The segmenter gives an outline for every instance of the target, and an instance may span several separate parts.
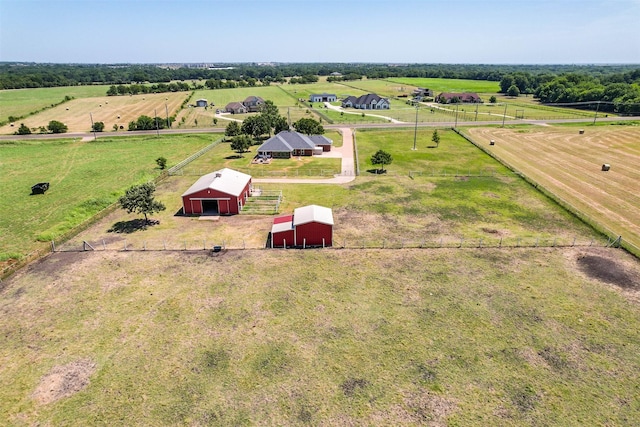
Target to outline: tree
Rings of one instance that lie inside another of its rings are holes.
[[[231,144],[231,149],[239,153],[244,153],[250,147],[252,143],[251,138],[247,135],[239,135],[232,138]]]
[[[392,156],[388,153],[382,150],[378,150],[375,154],[373,154],[370,160],[373,165],[381,165],[380,169],[377,169],[376,173],[385,173],[384,165],[389,165],[393,162]]]
[[[438,147],[440,142],[440,137],[437,129],[435,129],[432,135],[432,143],[433,141],[436,145],[436,147]]]
[[[51,120],[48,125],[47,128],[50,132],[55,134],[62,133],[66,133],[68,129],[68,127],[63,123],[55,120]]]
[[[92,126],[92,131],[95,132],[103,132],[105,126],[103,122],[95,122]]]
[[[250,116],[244,120],[241,126],[241,132],[247,135],[253,136],[256,140],[262,135],[270,132],[270,126],[265,117],[259,115],[257,116]]]
[[[516,97],[520,95],[520,91],[518,87],[514,84],[509,87],[507,91],[507,95],[512,97]]]
[[[240,125],[239,123],[235,121],[230,121],[232,122],[229,122],[225,130],[225,136],[229,137],[233,137],[239,135],[240,135],[241,131]]]
[[[489,102],[493,104],[497,103],[497,99],[495,95],[494,97],[493,95],[489,98]]]
[[[155,200],[153,196],[156,188],[154,183],[150,182],[145,184],[135,185],[126,190],[125,195],[120,197],[118,201],[122,209],[126,210],[129,213],[143,214],[145,219],[145,223],[149,224],[148,215],[165,210],[166,208],[164,204]]]
[[[27,135],[32,133],[29,127],[27,126],[23,123],[22,122],[16,133],[19,135]]]
[[[284,117],[280,116],[277,120],[274,127],[274,131],[276,134],[281,132],[284,131],[288,131],[289,129],[289,125],[287,121]]]
[[[320,134],[324,134],[324,129],[321,124],[317,121],[311,118],[302,118],[297,121],[293,123],[294,129],[299,132],[307,135]]]
[[[167,159],[163,157],[160,157],[156,159],[156,162],[161,170],[163,170],[166,168],[167,160]]]

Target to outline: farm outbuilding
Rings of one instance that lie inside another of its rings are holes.
[[[205,214],[214,215],[227,215],[238,214],[246,203],[251,191],[251,176],[228,168],[225,168],[200,177],[182,196],[183,212],[186,215],[201,215]]]
[[[196,107],[207,107],[208,105],[208,101],[205,99],[199,99],[197,100],[196,101]]]
[[[316,205],[311,205],[295,209],[293,215],[287,215],[274,218],[271,234],[271,247],[325,247],[332,246],[333,230],[334,221],[333,220],[332,209]]]

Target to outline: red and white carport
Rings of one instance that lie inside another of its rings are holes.
[[[251,191],[251,176],[228,168],[225,168],[200,177],[182,196],[183,210],[184,215],[201,215],[205,214],[214,215],[225,215],[238,214],[246,203]]]
[[[271,233],[271,248],[284,247],[323,247],[332,246],[333,230],[334,223],[331,209],[325,207],[314,205],[307,206],[295,209],[293,215],[287,215],[274,218]]]

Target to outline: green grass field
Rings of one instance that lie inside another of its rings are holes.
[[[432,89],[434,93],[447,92],[476,92],[480,94],[492,94],[497,95],[500,87],[498,82],[479,80],[449,79],[431,78],[389,78],[388,81],[396,84],[411,86],[409,93],[416,87],[420,87]]]
[[[3,172],[0,176],[0,185],[3,195],[0,205],[0,259],[19,257],[28,253],[87,219],[115,201],[128,186],[155,178],[160,172],[154,159],[162,156],[168,159],[168,167],[177,163],[199,149],[212,142],[212,137],[204,135],[185,136],[114,138],[101,137],[97,142],[81,142],[77,140],[33,141],[0,143],[0,156]],[[30,196],[31,186],[39,182],[50,182],[50,189],[43,195]]]
[[[455,250],[233,251],[212,257],[204,253],[115,252],[103,254],[56,254],[6,283],[0,299],[2,337],[1,356],[0,420],[12,425],[109,425],[453,425],[470,426],[523,425],[633,425],[640,414],[637,386],[640,363],[640,311],[620,291],[584,276],[574,264],[585,253],[572,249],[484,250]],[[590,254],[624,262],[624,254],[612,250]]]
[[[7,122],[9,116],[21,117],[44,108],[61,102],[67,96],[78,99],[83,98],[98,97],[105,96],[109,86],[101,85],[94,86],[83,86],[27,89],[5,90],[0,90],[0,111],[2,111],[0,118],[0,122]]]

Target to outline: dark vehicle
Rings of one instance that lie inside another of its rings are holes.
[[[32,195],[39,194],[44,194],[49,188],[49,183],[47,182],[42,182],[44,183],[39,183],[31,187]]]

